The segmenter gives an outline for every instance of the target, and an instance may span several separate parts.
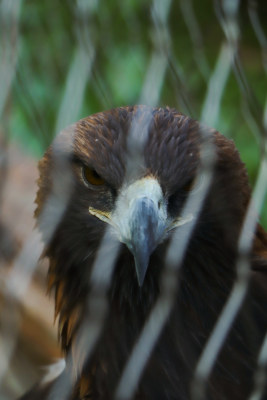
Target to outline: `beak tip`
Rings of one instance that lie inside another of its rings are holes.
[[[135,259],[135,267],[137,276],[138,284],[140,288],[142,287],[144,282],[146,273],[148,266],[148,261],[146,262],[141,263],[139,262]]]
[[[144,277],[141,278],[137,275],[138,284],[140,288],[142,288],[144,281]]]

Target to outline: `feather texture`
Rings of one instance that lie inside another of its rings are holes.
[[[197,361],[235,282],[238,239],[251,195],[246,169],[233,142],[215,131],[202,126],[196,121],[170,108],[151,108],[143,106],[119,108],[93,115],[78,122],[58,136],[39,164],[40,176],[38,184],[36,217],[45,242],[45,255],[50,259],[49,290],[55,290],[56,313],[59,317],[59,332],[61,344],[67,358],[67,374],[72,382],[71,399],[112,399],[126,362],[146,320],[161,291],[161,279],[167,249],[173,234],[178,230],[182,238],[184,226],[166,232],[151,253],[143,285],[139,285],[136,275],[134,258],[129,244],[122,243],[107,294],[109,307],[99,339],[89,357],[80,362],[75,353],[78,330],[88,316],[88,297],[91,292],[90,280],[93,264],[107,225],[104,221],[89,213],[89,207],[105,213],[113,225],[117,223],[115,210],[123,190],[136,180],[152,176],[160,185],[169,221],[173,221],[180,216],[188,196],[197,196],[202,187],[194,187],[194,180],[197,174],[203,175],[205,166],[200,153],[207,143],[212,143],[215,158],[212,181],[201,210],[191,209],[197,220],[187,247],[180,272],[175,278],[179,283],[171,314],[149,359],[135,393],[134,399],[166,399],[185,400],[190,398],[190,384]],[[258,354],[267,326],[266,296],[267,292],[267,234],[257,224],[250,256],[251,272],[248,293],[221,351],[207,386],[207,399],[220,400],[226,399],[245,400],[251,392]],[[104,181],[102,186],[85,185],[81,171],[84,166],[92,168]],[[46,207],[52,197],[54,204],[64,204],[64,211],[55,230],[50,233],[55,211],[53,207]],[[47,388],[44,394],[22,399],[49,398]],[[71,177],[65,186],[66,173]]]

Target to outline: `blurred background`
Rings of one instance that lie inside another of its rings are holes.
[[[36,262],[41,251],[33,229],[34,198],[36,190],[37,162],[57,132],[78,119],[102,110],[120,106],[140,103],[159,106],[170,106],[213,127],[234,140],[247,167],[251,184],[255,185],[259,171],[267,159],[267,79],[267,2],[263,0],[238,1],[234,0],[153,0],[75,0],[38,2],[31,0],[0,0],[0,286],[0,318],[1,330],[0,353],[0,399],[7,400],[15,398],[34,383],[44,372],[43,366],[60,356],[55,325],[53,325],[53,300],[45,297],[46,262]],[[267,206],[265,197],[262,209],[258,210],[262,225],[267,229]]]

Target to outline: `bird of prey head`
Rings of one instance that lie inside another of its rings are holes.
[[[251,194],[246,170],[232,141],[173,109],[135,106],[118,108],[86,117],[60,133],[39,163],[40,174],[36,216],[45,244],[45,254],[50,259],[49,289],[55,288],[56,313],[59,317],[61,343],[68,356],[74,353],[75,341],[79,327],[89,311],[87,301],[92,290],[91,283],[92,270],[105,234],[109,230],[111,239],[110,252],[106,256],[110,277],[106,292],[109,308],[102,331],[92,353],[82,366],[73,389],[73,398],[112,399],[127,359],[151,310],[162,290],[162,278],[169,245],[179,252],[186,237],[184,252],[179,258],[179,273],[172,278],[179,282],[171,315],[149,360],[136,391],[136,399],[189,399],[190,382],[197,359],[236,279],[237,243]],[[209,387],[210,398],[223,399],[230,398],[241,399],[252,387],[252,370],[255,366],[259,344],[266,328],[266,317],[259,299],[264,291],[262,281],[257,288],[256,279],[251,286],[250,314],[245,309],[219,359]],[[258,226],[250,256],[253,273],[266,274],[267,239],[262,229]],[[119,247],[113,263],[108,263],[116,243]],[[249,343],[249,336],[254,334],[255,342]]]

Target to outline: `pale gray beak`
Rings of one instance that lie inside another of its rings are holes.
[[[161,240],[166,227],[165,221],[159,218],[158,202],[157,205],[151,198],[145,197],[140,197],[135,200],[132,205],[132,211],[130,221],[129,219],[130,236],[126,244],[134,257],[136,270],[138,281],[140,288],[143,284],[149,262],[150,256]]]

